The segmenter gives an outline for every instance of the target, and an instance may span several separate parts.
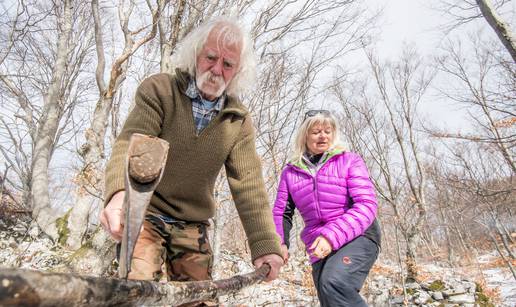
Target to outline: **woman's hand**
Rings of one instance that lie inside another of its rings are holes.
[[[309,250],[312,256],[322,259],[329,255],[332,251],[332,249],[331,245],[328,241],[324,236],[320,235],[314,241],[310,247]]]

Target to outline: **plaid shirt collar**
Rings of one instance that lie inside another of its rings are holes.
[[[197,135],[199,135],[203,129],[207,127],[211,121],[215,118],[222,108],[225,102],[226,96],[225,94],[218,98],[216,102],[208,101],[202,98],[194,80],[190,79],[187,90],[186,89],[185,93],[190,99],[191,97],[193,117]]]
[[[194,79],[193,78],[188,82],[188,87],[185,93],[190,99],[191,97],[192,102],[196,104],[203,109],[206,109],[206,104],[202,102],[206,101],[206,100],[202,98],[202,97]],[[215,111],[218,113],[222,108],[224,104],[226,98],[226,94],[225,93],[219,97],[213,107],[205,111]]]

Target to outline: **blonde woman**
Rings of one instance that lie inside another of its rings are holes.
[[[287,164],[282,173],[273,212],[277,232],[281,238],[284,259],[288,260],[288,241],[294,207],[298,209],[305,223],[301,236],[309,254],[312,265],[314,283],[316,287],[321,306],[367,306],[359,292],[370,270],[378,255],[380,243],[380,230],[376,221],[377,203],[373,185],[370,180],[367,168],[361,157],[355,153],[345,151],[339,144],[339,131],[337,123],[328,110],[311,110],[306,113],[305,118],[298,132],[291,162]]]

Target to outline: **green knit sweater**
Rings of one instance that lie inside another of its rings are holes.
[[[226,98],[226,105],[201,133],[197,135],[194,123],[191,101],[185,94],[189,78],[187,74],[177,71],[175,75],[165,74],[156,74],[143,81],[136,92],[134,109],[130,113],[119,136],[114,145],[112,155],[106,167],[105,190],[105,204],[109,201],[114,193],[124,189],[124,166],[130,134],[140,133],[159,137],[169,142],[170,147],[163,177],[152,198],[149,210],[160,212],[181,220],[192,221],[204,221],[214,216],[215,210],[215,201],[213,196],[215,180],[224,164],[231,192],[247,236],[253,260],[263,255],[273,253],[281,255],[279,241],[274,226],[263,179],[261,164],[255,148],[255,133],[250,115],[244,106],[237,100],[231,97]]]

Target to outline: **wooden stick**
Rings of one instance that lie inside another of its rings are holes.
[[[214,299],[219,296],[236,292],[243,288],[264,280],[270,270],[270,266],[265,264],[255,271],[244,275],[238,275],[228,279],[213,281],[176,282],[161,283],[152,281],[145,281],[83,276],[61,273],[52,273],[21,269],[0,269],[0,306],[107,306],[170,305],[174,306],[187,303]]]

